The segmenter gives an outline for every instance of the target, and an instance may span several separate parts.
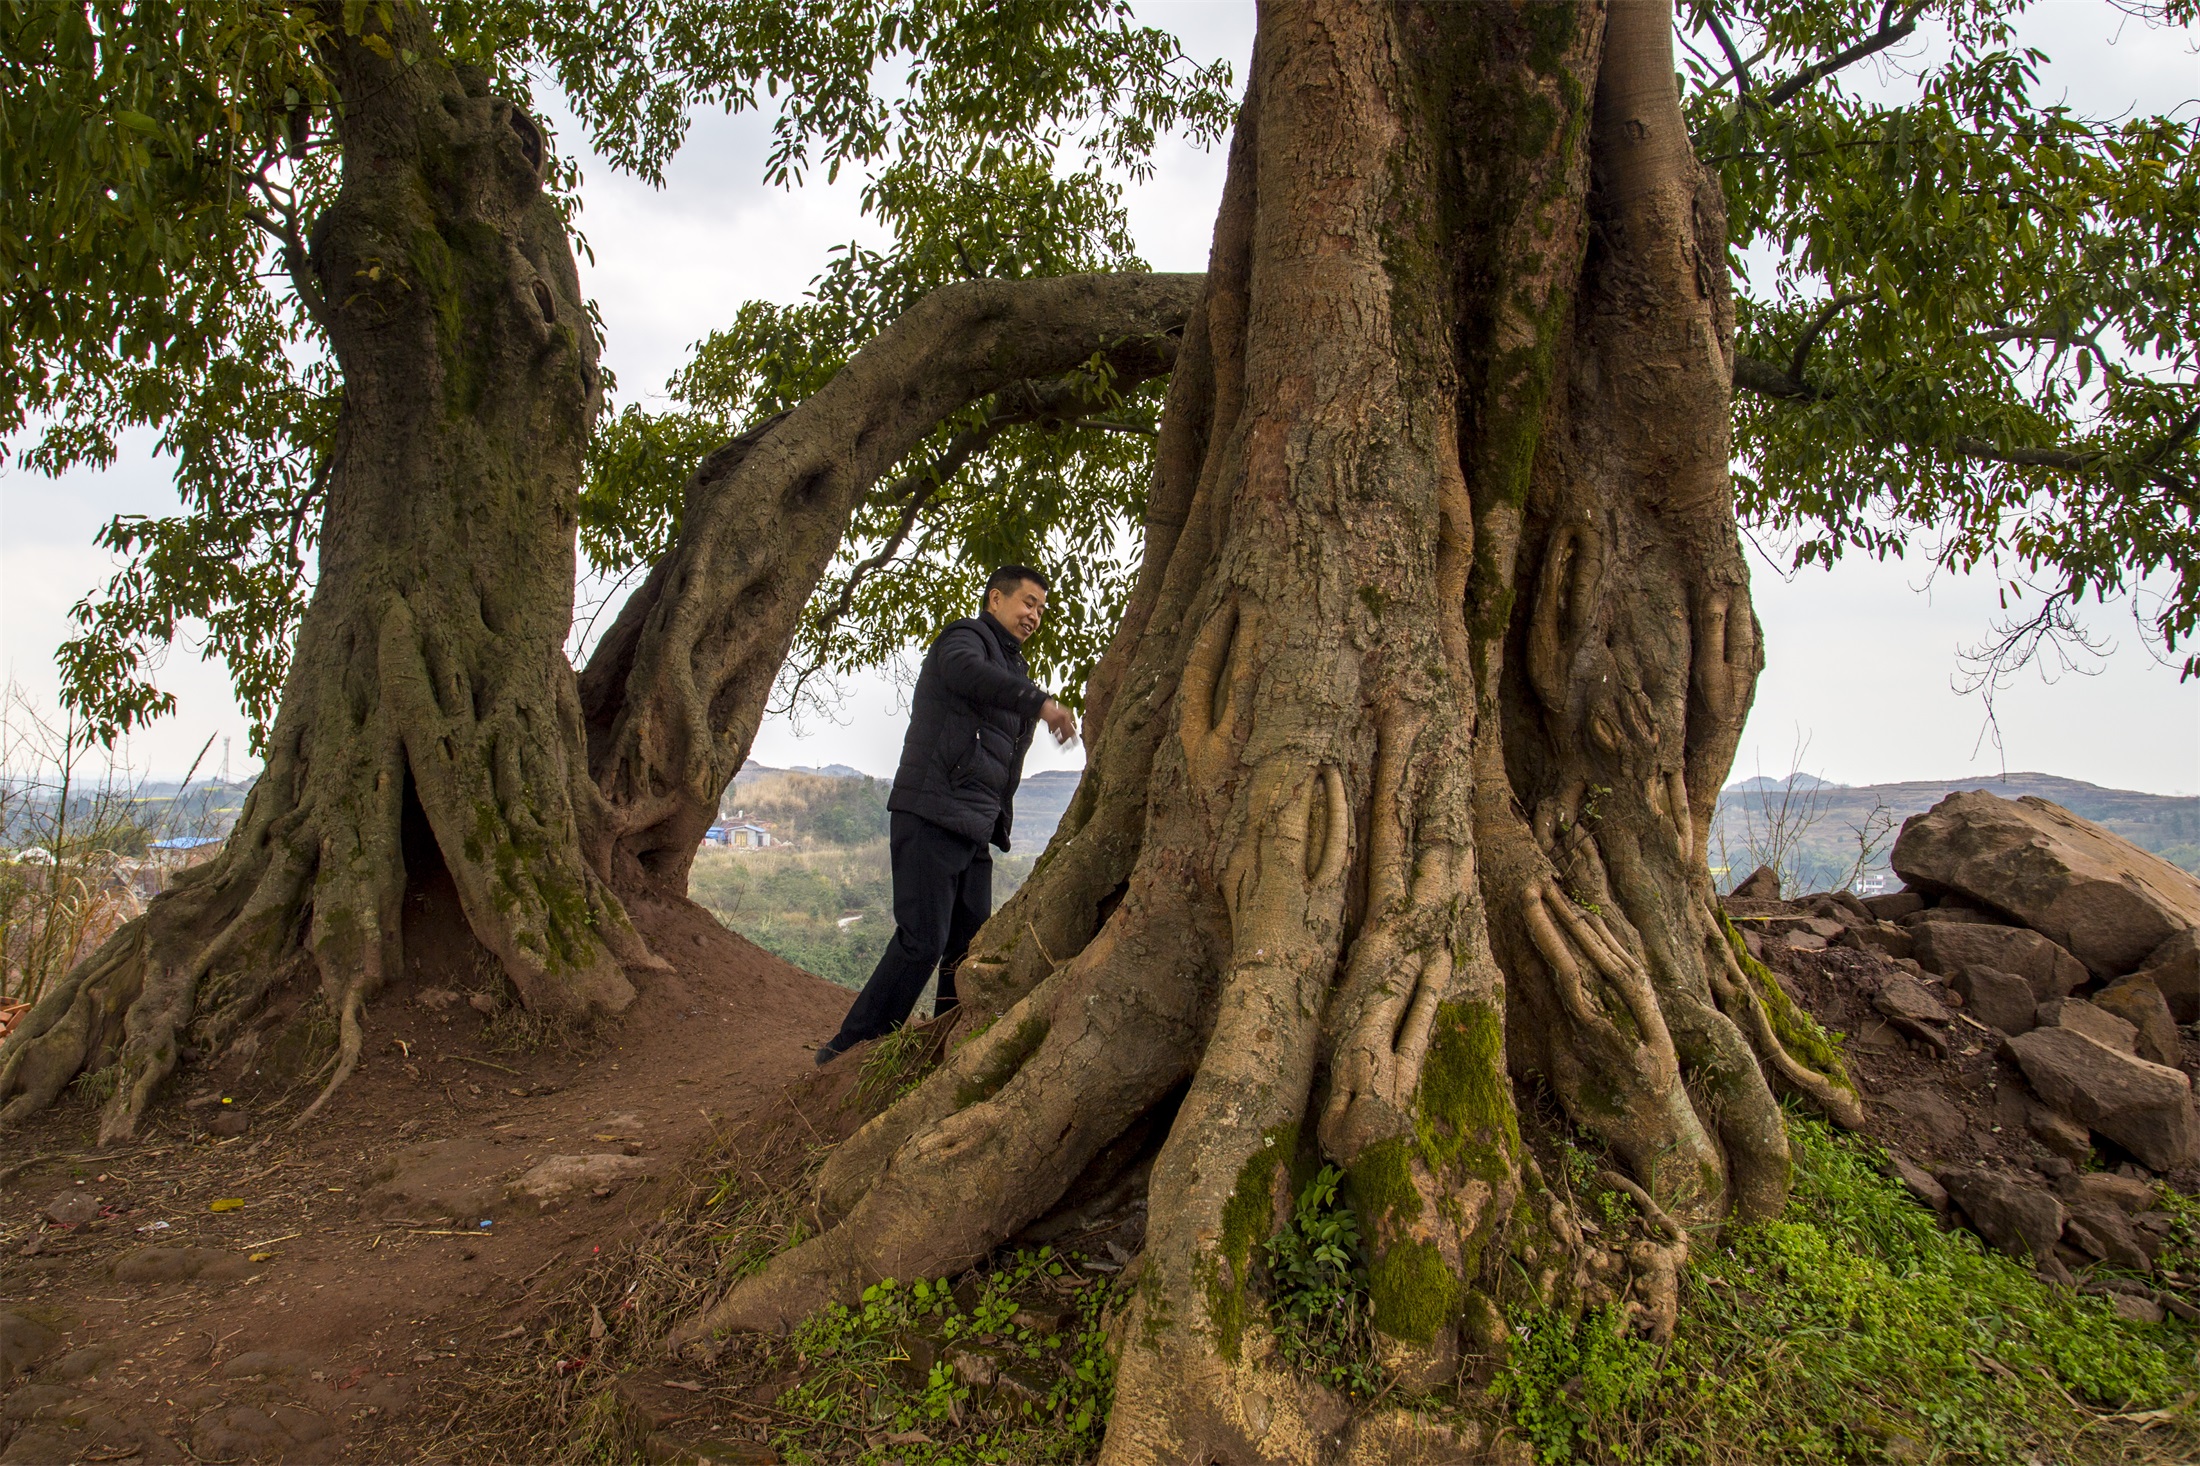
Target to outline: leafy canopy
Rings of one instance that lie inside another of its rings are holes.
[[[2200,618],[2199,262],[2190,245],[2200,221],[2196,125],[2190,116],[2087,117],[2045,94],[2042,52],[2014,41],[2022,4],[1998,0],[1692,0],[1684,6],[1685,103],[1699,153],[1724,184],[1738,286],[1737,451],[1741,513],[1793,545],[1796,564],[1829,563],[1849,548],[1884,557],[1915,549],[1951,570],[1991,565],[2020,609],[1987,649],[1982,674],[1989,681],[2073,625],[2074,603],[2134,592],[2148,574],[2166,572],[2169,593],[2147,609],[2153,634],[2198,671],[2189,643]],[[2192,0],[2174,0],[2124,24],[2191,23]]]
[[[180,514],[116,518],[100,536],[125,562],[106,587],[77,606],[80,634],[60,651],[66,699],[104,739],[173,709],[154,672],[187,620],[203,624],[261,738],[271,720],[309,582],[322,507],[321,475],[342,389],[319,324],[309,260],[313,221],[333,198],[342,167],[332,122],[342,107],[323,59],[336,43],[376,45],[401,0],[85,0],[0,0],[0,433],[17,462],[49,474],[113,461],[121,434],[148,428],[176,464]],[[612,165],[658,181],[698,105],[773,115],[767,177],[794,187],[814,168],[866,170],[865,204],[896,240],[884,255],[851,250],[829,269],[806,316],[751,307],[731,327],[733,343],[779,341],[785,351],[697,363],[693,411],[742,416],[821,376],[918,293],[959,271],[1031,272],[1120,266],[1132,259],[1115,191],[1102,169],[1136,175],[1162,129],[1214,136],[1229,115],[1227,70],[1191,66],[1167,34],[1132,24],[1120,0],[415,0],[444,62],[482,69],[499,92],[527,105],[534,78],[553,80]],[[670,532],[660,487],[644,472],[591,495],[589,550],[608,568]],[[699,456],[701,417],[659,426],[648,443]],[[579,171],[568,158],[553,168],[551,189],[570,220],[578,207]],[[1121,471],[1106,489],[1127,502]]]

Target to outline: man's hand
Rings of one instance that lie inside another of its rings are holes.
[[[1053,698],[1049,698],[1042,706],[1040,714],[1059,746],[1067,746],[1077,740],[1077,724],[1072,714]]]

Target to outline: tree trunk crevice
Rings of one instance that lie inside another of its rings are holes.
[[[1141,576],[1088,695],[1086,778],[1035,872],[980,934],[961,971],[960,1048],[828,1162],[818,1189],[821,1232],[738,1284],[674,1336],[780,1326],[886,1276],[940,1276],[1047,1215],[1098,1153],[1165,1096],[1175,1108],[1151,1170],[1140,1277],[1126,1308],[1106,1463],[1328,1461],[1350,1451],[1342,1403],[1284,1365],[1266,1312],[1260,1245],[1289,1212],[1295,1156],[1338,1165],[1368,1248],[1370,1304],[1389,1368],[1424,1387],[1503,1339],[1502,1305],[1615,1306],[1652,1334],[1672,1328],[1689,1228],[1779,1210],[1789,1169],[1774,1081],[1839,1112],[1855,1100],[1842,1072],[1733,956],[1704,863],[1704,837],[1762,661],[1726,474],[1732,326],[1719,195],[1690,155],[1671,83],[1671,6],[1264,6],[1203,294],[1190,318],[1161,428]],[[1638,1202],[1637,1236],[1593,1238],[1544,1179],[1525,1113],[1550,1106],[1613,1158],[1607,1184]]]

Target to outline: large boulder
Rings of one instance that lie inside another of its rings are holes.
[[[2130,973],[2171,937],[2200,925],[2200,881],[2156,856],[2049,801],[2031,795],[2011,802],[1981,790],[1952,794],[1926,813],[1907,819],[1891,855],[1891,865],[1912,887],[1959,894],[2003,911],[2064,947],[2101,977]]]
[[[1932,923],[1912,927],[1915,959],[1929,971],[1951,978],[1976,965],[2022,977],[2030,984],[2036,1002],[2069,995],[2090,976],[2082,964],[2069,953],[2037,932],[2013,926],[1972,924]]]
[[[2200,1161],[2200,1117],[2195,1114],[2189,1078],[2182,1072],[2113,1050],[2069,1028],[2044,1027],[2010,1038],[2008,1048],[2034,1089],[2048,1105],[2126,1149],[2143,1164],[2159,1172]]]

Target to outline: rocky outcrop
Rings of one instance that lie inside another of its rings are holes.
[[[1928,970],[1951,978],[1973,966],[1983,966],[2024,978],[2031,986],[2036,1002],[2067,995],[2090,979],[2087,969],[2069,953],[2043,935],[2023,928],[1979,922],[1917,921],[1912,929],[1915,959]]]
[[[2013,801],[1978,791],[1953,794],[1929,811],[1906,820],[1890,861],[1908,885],[1924,893],[1957,893],[2008,914],[2073,954],[2097,976],[2112,977],[2135,971],[2169,940],[2200,926],[2200,881],[2148,852],[2046,800],[2030,796]]]
[[[2048,1027],[2013,1037],[2008,1046],[2033,1089],[2054,1109],[2121,1146],[2149,1168],[2162,1172],[2200,1161],[2200,1116],[2195,1115],[2189,1078],[2180,1070],[2154,1064],[2111,1048],[2070,1028]]]
[[[2200,1023],[2200,930],[2189,929],[2171,937],[2150,954],[2145,964],[2134,976],[2152,982],[2163,995],[2174,1021],[2179,1024]]]

